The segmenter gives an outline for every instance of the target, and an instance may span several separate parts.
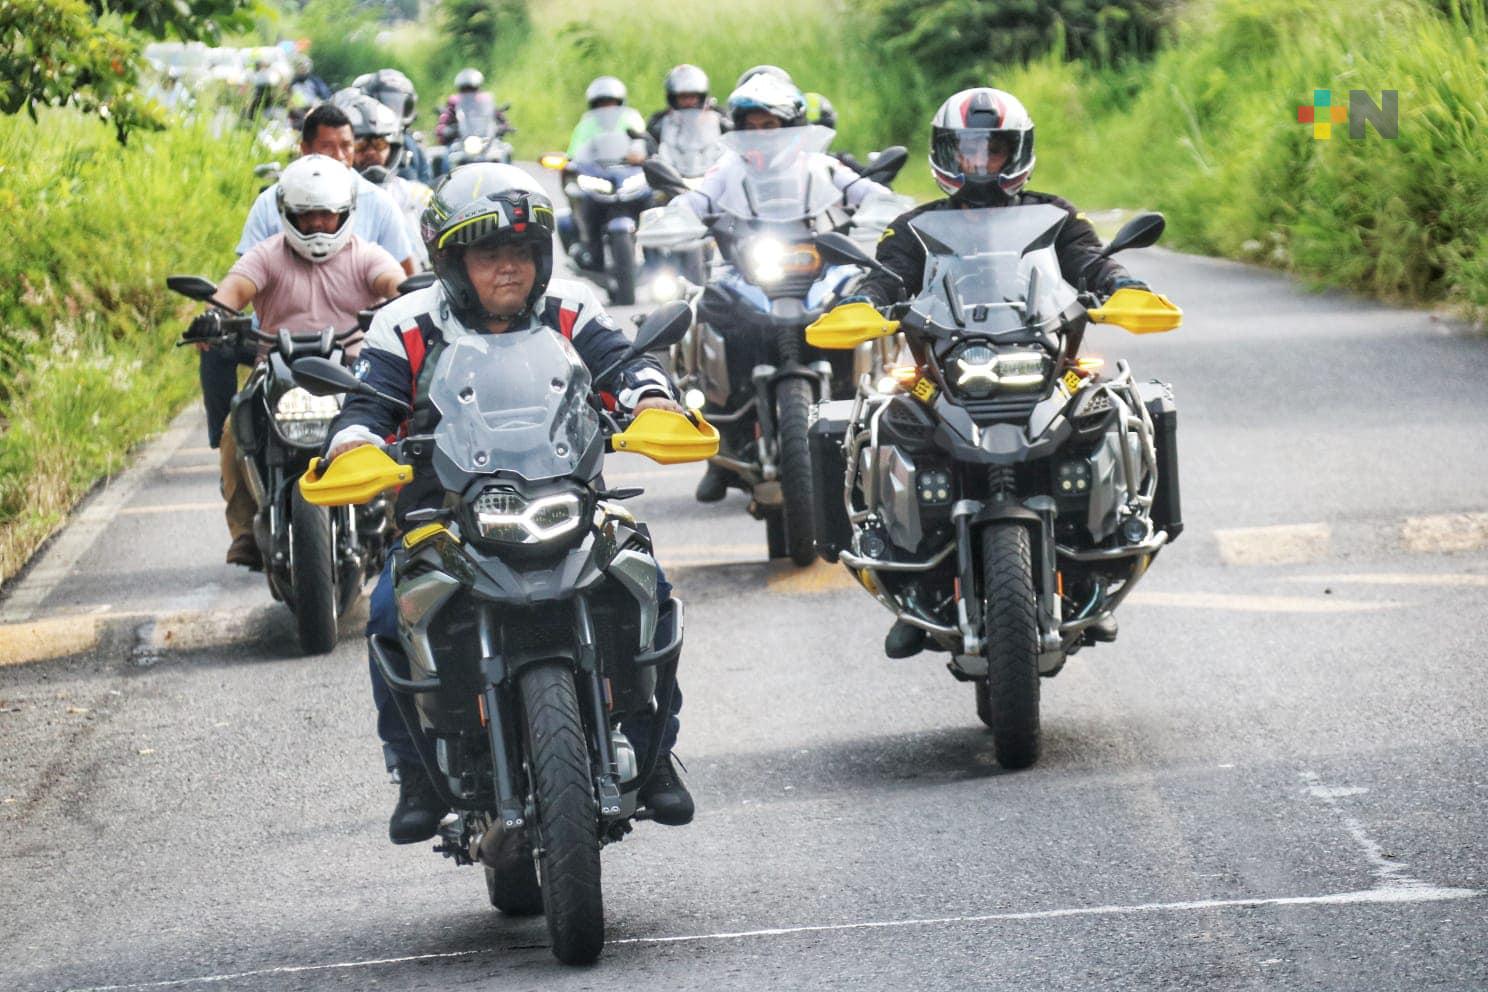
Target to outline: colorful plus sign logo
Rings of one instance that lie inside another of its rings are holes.
[[[1381,90],[1381,101],[1376,104],[1368,91],[1354,89],[1348,91],[1346,106],[1341,103],[1335,105],[1332,91],[1327,89],[1314,89],[1312,104],[1297,106],[1296,118],[1299,123],[1312,124],[1314,140],[1328,140],[1332,139],[1333,125],[1347,123],[1350,139],[1365,139],[1367,125],[1372,125],[1380,138],[1393,139],[1398,137],[1399,106],[1397,90]]]
[[[1331,138],[1332,125],[1348,123],[1349,116],[1348,107],[1332,104],[1332,91],[1325,89],[1316,89],[1313,93],[1313,101],[1311,105],[1301,105],[1297,107],[1297,122],[1312,124],[1314,140],[1327,140]]]

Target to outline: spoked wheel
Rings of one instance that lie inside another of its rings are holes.
[[[788,553],[793,562],[801,567],[811,564],[815,558],[815,523],[813,505],[813,484],[808,432],[810,411],[815,399],[810,383],[798,378],[787,378],[778,385],[776,395],[777,428],[779,439],[779,466],[784,506],[784,526]]]
[[[981,531],[984,632],[988,676],[977,685],[977,714],[992,731],[996,759],[1003,768],[1018,769],[1030,766],[1038,759],[1040,726],[1039,630],[1028,529],[1015,523],[991,524]]]
[[[525,720],[530,780],[536,809],[534,823],[540,854],[537,862],[541,897],[555,956],[565,964],[586,964],[598,959],[604,944],[604,919],[601,886],[598,810],[585,735],[571,669],[563,662],[544,662],[522,669],[519,684]]]
[[[304,653],[314,655],[330,652],[337,644],[337,590],[333,535],[329,510],[305,501],[297,485],[293,487],[291,514],[291,580],[299,643]]]

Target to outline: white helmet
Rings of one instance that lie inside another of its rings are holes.
[[[484,76],[480,71],[474,68],[466,68],[458,72],[454,81],[456,91],[470,91],[479,90],[484,84]]]
[[[616,77],[607,75],[598,77],[591,82],[586,90],[585,99],[588,106],[592,109],[596,102],[602,100],[616,100],[622,105],[626,102],[628,94],[627,89],[623,82]]]
[[[350,168],[331,158],[321,155],[306,155],[289,164],[281,174],[276,191],[276,202],[286,240],[292,249],[311,262],[323,262],[336,254],[347,244],[352,234],[352,220],[357,198],[356,175]],[[291,218],[314,209],[340,214],[340,222],[334,233],[302,233]]]

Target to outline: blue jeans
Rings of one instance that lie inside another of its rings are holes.
[[[389,771],[398,763],[420,765],[421,759],[412,734],[423,731],[407,726],[377,666],[368,654],[374,704],[377,710],[377,725]],[[392,561],[390,557],[370,597],[366,634],[397,638],[397,615],[392,578]],[[658,714],[635,716],[621,724],[621,729],[640,752],[650,737]],[[661,740],[662,753],[671,751],[675,745],[680,727],[679,715],[682,704],[682,693],[679,685],[674,687],[670,710]],[[658,568],[658,602],[666,602],[671,596],[671,586]],[[400,676],[409,677],[406,659],[400,653],[391,659]]]

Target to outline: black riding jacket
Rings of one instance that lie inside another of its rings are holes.
[[[858,291],[877,306],[884,306],[918,294],[923,284],[926,250],[908,224],[915,216],[928,211],[961,208],[949,199],[940,199],[916,207],[896,218],[879,239],[876,259],[903,280],[903,287],[883,272],[872,272]],[[1079,289],[1081,272],[1104,248],[1092,225],[1070,202],[1050,194],[1025,191],[993,207],[1049,204],[1065,209],[1069,218],[1058,233],[1055,247],[1063,277]],[[1131,278],[1126,269],[1108,257],[1093,265],[1085,275],[1087,287],[1104,296],[1113,291],[1118,280]]]

